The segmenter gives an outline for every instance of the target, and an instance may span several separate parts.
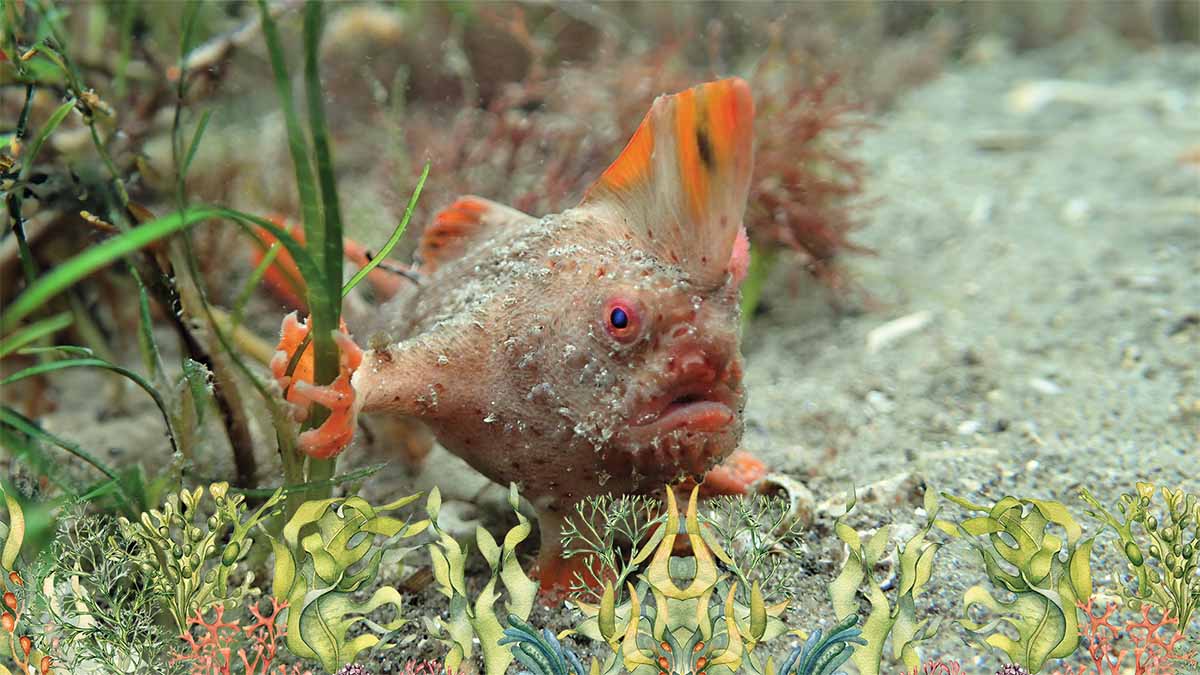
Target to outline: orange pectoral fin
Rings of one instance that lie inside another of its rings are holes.
[[[723,495],[742,495],[747,493],[751,485],[762,479],[768,472],[767,466],[760,460],[747,452],[738,450],[734,452],[724,461],[707,472],[701,486],[701,493],[705,498]]]
[[[281,248],[272,263],[264,273],[263,282],[272,294],[290,308],[303,311],[307,309],[305,298],[306,288],[303,278],[293,258],[286,248]],[[261,243],[261,247],[256,246],[252,256],[256,268],[266,256],[267,250],[279,240],[265,228],[258,228],[257,233]],[[303,228],[297,223],[290,223],[286,217],[278,214],[267,217],[271,222],[288,232],[303,245],[305,241]]]
[[[374,290],[376,302],[382,302],[391,298],[398,292],[405,280],[405,275],[415,279],[415,273],[411,272],[407,266],[389,263],[388,268],[378,267],[368,274],[367,280]],[[371,259],[365,246],[347,237],[342,245],[345,258],[361,268],[369,264]]]
[[[423,268],[430,272],[443,262],[459,256],[464,252],[466,240],[475,234],[476,230],[482,226],[486,205],[483,201],[473,197],[461,197],[435,215],[434,222],[425,229],[419,244],[419,253]]]
[[[294,405],[297,419],[306,419],[309,405],[316,404],[328,409],[329,415],[319,427],[302,432],[298,439],[298,446],[306,455],[319,459],[328,459],[337,455],[348,445],[353,436],[357,412],[355,408],[356,394],[350,380],[362,362],[364,353],[347,334],[344,322],[334,335],[339,351],[339,373],[332,383],[320,386],[314,385],[313,347],[310,343],[297,358],[296,353],[309,333],[309,327],[292,312],[284,318],[277,350],[270,363],[272,373],[286,394],[285,399]],[[295,357],[296,365],[290,375],[286,370]]]
[[[462,255],[469,249],[472,242],[482,239],[492,228],[518,225],[535,220],[532,216],[490,200],[473,196],[463,196],[437,213],[432,224],[426,227],[418,247],[423,272],[432,272],[439,266]]]
[[[306,285],[302,275],[291,254],[286,248],[281,248],[263,276],[263,283],[273,295],[292,309],[306,311]],[[375,269],[367,277],[374,289],[378,300],[385,300],[393,296],[399,289],[402,282],[400,275],[381,269]],[[361,267],[370,262],[365,246],[347,237],[343,242],[343,253],[346,259]],[[261,245],[255,247],[252,257],[254,266],[260,265],[266,255],[266,251],[279,240],[266,228],[258,228],[257,232]],[[286,231],[303,246],[306,242],[305,234],[301,225],[293,222],[281,215],[272,215],[267,219]]]

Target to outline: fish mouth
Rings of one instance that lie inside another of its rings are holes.
[[[736,368],[718,380],[711,376],[673,383],[665,391],[642,402],[634,408],[635,413],[627,428],[631,466],[639,474],[657,481],[671,481],[687,475],[698,477],[734,449],[739,435],[739,415],[743,398],[739,374]]]
[[[638,407],[629,427],[639,436],[648,437],[658,436],[681,430],[690,432],[713,433],[725,431],[735,423],[741,397],[738,379],[726,377],[720,380],[707,378],[676,383],[661,394],[651,398]]]

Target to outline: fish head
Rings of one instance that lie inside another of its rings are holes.
[[[609,466],[632,470],[659,483],[684,473],[697,476],[735,449],[741,435],[745,395],[740,347],[739,278],[729,273],[721,283],[698,283],[685,269],[653,257],[633,255],[634,262],[587,287],[580,304],[589,308],[588,337],[601,371],[613,373],[611,384],[593,403],[594,409],[608,412],[611,432],[605,447]]]
[[[739,288],[748,266],[749,246],[743,224],[753,158],[753,101],[746,83],[735,78],[708,83],[656,100],[623,152],[588,189],[577,207],[538,219],[502,217],[508,226],[493,225],[476,253],[436,272],[456,278],[451,295],[473,310],[453,313],[453,337],[429,338],[435,344],[406,359],[395,353],[355,384],[382,383],[365,394],[367,408],[397,410],[428,423],[444,445],[498,483],[517,481],[542,513],[561,512],[584,495],[656,489],[682,475],[698,476],[735,450],[741,436],[745,398],[739,342]],[[470,223],[487,223],[497,208],[472,198],[441,220],[446,235],[461,236]]]
[[[552,217],[564,225],[565,240],[547,255],[547,280],[535,303],[552,308],[545,317],[543,342],[555,345],[541,371],[550,396],[544,401],[566,420],[571,434],[599,453],[606,474],[662,482],[683,474],[699,475],[734,450],[740,439],[745,396],[739,334],[739,289],[748,265],[749,246],[742,222],[752,165],[753,102],[747,84],[735,78],[705,84],[657,100],[617,161],[589,188],[580,206]]]

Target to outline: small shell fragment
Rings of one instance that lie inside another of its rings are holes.
[[[761,494],[768,494],[781,490],[785,493],[789,507],[786,515],[780,524],[779,529],[775,534],[781,534],[797,524],[806,529],[810,527],[814,520],[816,508],[816,501],[812,492],[804,485],[792,478],[783,474],[773,473],[766,475],[755,483],[750,489]]]
[[[876,353],[885,346],[912,333],[919,331],[929,324],[933,316],[932,312],[928,310],[922,310],[890,321],[873,329],[868,333],[866,341],[866,349],[869,354]]]

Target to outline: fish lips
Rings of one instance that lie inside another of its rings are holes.
[[[692,433],[708,434],[725,432],[734,427],[742,408],[744,393],[740,380],[740,367],[735,363],[726,368],[719,378],[714,371],[672,382],[660,393],[635,406],[628,428],[634,441],[645,444],[681,431]]]
[[[644,477],[655,482],[670,482],[689,475],[699,480],[707,470],[733,452],[740,438],[740,418],[743,396],[740,386],[725,381],[707,384],[679,384],[640,407],[640,414],[627,429],[627,439],[631,447],[631,468]]]

